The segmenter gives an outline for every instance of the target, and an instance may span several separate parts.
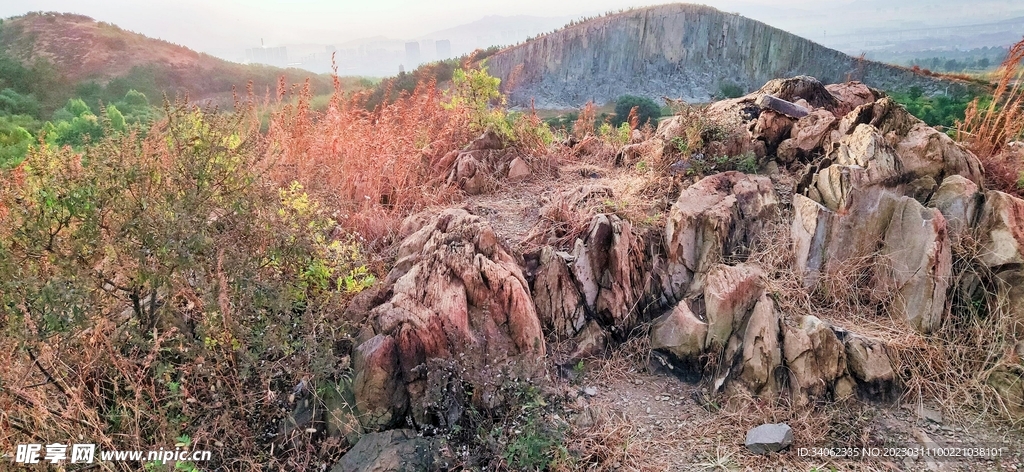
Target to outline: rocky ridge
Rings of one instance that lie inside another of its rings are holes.
[[[354,342],[352,381],[340,414],[350,444],[382,440],[372,433],[410,425],[425,434],[452,427],[467,408],[492,408],[504,402],[501,379],[538,377],[550,359],[570,364],[634,337],[645,336],[673,373],[706,386],[709,395],[724,398],[785,398],[796,407],[858,398],[886,402],[899,396],[903,380],[887,341],[856,325],[786,310],[789,295],[774,288],[781,277],[808,291],[820,290],[824,281],[854,270],[857,275],[845,290],[863,295],[901,330],[925,334],[937,332],[954,312],[955,300],[980,300],[1014,321],[1024,317],[1024,200],[985,189],[979,160],[944,134],[923,124],[880,92],[858,82],[826,86],[811,77],[773,80],[751,95],[714,104],[707,112],[733,131],[720,149],[740,149],[758,156],[765,167],[780,167],[771,177],[730,171],[699,178],[675,196],[662,227],[640,227],[616,214],[597,212],[570,245],[555,228],[555,209],[541,208],[535,226],[526,237],[537,248],[519,255],[502,243],[490,221],[459,207],[407,219],[395,267],[384,282],[355,304],[354,314],[369,324]],[[471,159],[485,164],[487,178],[499,178],[510,167],[493,135],[485,135],[449,160],[453,183],[474,194],[480,189],[458,175],[459,162]],[[991,366],[988,382],[1012,412],[1024,411],[1018,359],[1022,342]],[[784,242],[793,255],[787,267],[767,267],[751,256],[773,226],[785,228]],[[636,154],[640,157],[663,156],[669,143],[686,131],[677,118],[663,121],[656,132]],[[613,189],[592,184],[568,190],[551,204],[580,209],[589,201],[610,198]],[[765,95],[790,102],[807,110],[799,119],[756,106]],[[952,254],[969,242],[977,246],[976,271],[958,273]],[[403,444],[413,438],[404,432],[386,440]],[[566,342],[570,348],[557,354],[549,346]],[[791,188],[779,190],[792,168]],[[683,164],[698,156],[681,154]]]
[[[721,95],[723,85],[750,91],[773,78],[804,74],[814,76],[828,83],[858,80],[875,87],[894,90],[916,85],[928,92],[944,91],[947,87],[962,88],[962,84],[919,75],[909,70],[849,56],[757,21],[702,5],[671,4],[634,10],[591,20],[551,33],[499,52],[487,60],[488,72],[502,79],[511,105],[529,107],[533,101],[538,108],[579,108],[589,100],[599,104],[609,103],[626,94],[644,96],[657,100],[664,96],[702,103]]]

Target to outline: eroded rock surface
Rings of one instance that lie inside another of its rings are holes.
[[[399,249],[398,261],[380,289],[386,300],[371,310],[369,317],[374,336],[356,347],[354,388],[357,409],[364,426],[371,430],[395,425],[409,412],[417,424],[433,424],[446,414],[442,411],[434,411],[439,399],[432,398],[426,365],[431,359],[454,360],[465,377],[460,380],[474,386],[473,401],[482,406],[498,400],[493,395],[499,366],[509,359],[526,369],[545,355],[545,346],[541,328],[527,284],[516,261],[499,243],[494,231],[483,220],[460,209],[449,209],[428,220],[404,240]]]

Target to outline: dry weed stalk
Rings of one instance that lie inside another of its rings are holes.
[[[957,140],[962,142],[982,160],[987,176],[997,189],[1020,195],[1022,190],[1021,183],[1024,178],[1024,164],[1019,156],[1014,156],[1003,152],[1010,141],[1021,139],[1024,134],[1024,39],[1013,46],[996,73],[998,81],[991,100],[984,107],[977,98],[968,105],[963,122],[957,122]]]

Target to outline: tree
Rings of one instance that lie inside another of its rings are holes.
[[[626,121],[629,117],[631,110],[637,106],[638,127],[661,116],[661,109],[653,100],[643,97],[629,95],[625,95],[616,100],[615,113],[613,120],[613,124],[617,126]]]

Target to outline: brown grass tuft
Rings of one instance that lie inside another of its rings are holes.
[[[1007,57],[996,72],[998,82],[992,98],[986,105],[977,98],[968,105],[963,122],[957,122],[957,139],[962,142],[982,160],[989,183],[999,190],[1019,195],[1024,195],[1024,161],[1022,156],[1004,152],[1009,142],[1021,139],[1024,134],[1024,39],[1011,48]]]

